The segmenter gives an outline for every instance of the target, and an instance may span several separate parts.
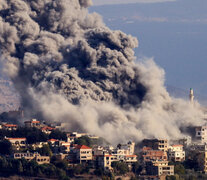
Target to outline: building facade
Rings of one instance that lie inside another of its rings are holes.
[[[180,162],[185,160],[185,151],[183,149],[183,145],[174,145],[170,146],[168,153],[169,159],[176,162],[177,161],[179,161]]]

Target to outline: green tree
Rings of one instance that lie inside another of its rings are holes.
[[[167,175],[166,180],[176,180],[176,177],[174,176],[168,176]]]
[[[67,140],[67,136],[66,133],[61,131],[57,129],[56,129],[52,131],[49,136],[49,139],[55,139],[62,140],[66,141]]]
[[[48,144],[47,144],[43,145],[43,147],[38,149],[37,148],[37,152],[38,152],[43,156],[48,156],[52,157],[53,154],[51,149],[50,148]]]
[[[186,174],[185,173],[185,167],[181,164],[175,164],[174,169],[175,174],[182,175]]]
[[[91,139],[87,136],[83,136],[75,140],[75,144],[81,145],[85,145],[91,147],[92,147],[93,144],[92,143]]]
[[[114,168],[114,172],[117,174],[123,175],[127,173],[129,170],[128,166],[125,162],[115,161],[116,162],[112,162],[112,167]]]
[[[58,159],[54,158],[54,155],[51,159],[51,163],[53,164],[58,168],[65,170],[67,170],[68,166],[68,162],[65,160],[56,160]]]
[[[132,166],[132,171],[137,175],[139,175],[142,170],[142,166],[138,163],[140,162],[135,162],[137,163],[133,163]]]

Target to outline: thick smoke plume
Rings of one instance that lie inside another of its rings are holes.
[[[136,63],[133,49],[137,47],[138,43],[137,39],[120,31],[113,31],[106,27],[99,15],[95,13],[89,14],[87,8],[92,4],[92,0],[0,0],[0,40],[1,58],[4,62],[6,72],[8,73],[12,80],[21,97],[22,105],[27,112],[31,114],[38,114],[50,121],[58,121],[67,123],[68,130],[80,130],[105,137],[108,141],[117,142],[128,140],[140,140],[143,138],[178,138],[184,136],[180,129],[185,126],[198,124],[202,123],[202,113],[199,109],[199,105],[193,105],[182,100],[171,98],[164,87],[164,71],[154,64],[153,60],[146,60]]]

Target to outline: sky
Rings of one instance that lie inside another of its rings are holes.
[[[190,87],[193,88],[196,94],[200,94],[207,97],[207,0],[178,0],[169,2],[157,3],[148,3],[126,4],[106,5],[107,1],[102,0],[94,0],[95,5],[103,3],[107,6],[92,6],[90,9],[91,12],[96,12],[102,15],[106,25],[115,30],[121,30],[138,38],[139,42],[139,47],[135,51],[138,58],[143,56],[146,57],[153,57],[156,63],[165,70],[166,77],[165,84],[188,91]],[[112,0],[111,2],[127,2],[120,0]],[[141,2],[141,0],[137,0],[136,2]]]
[[[171,1],[176,1],[174,0],[93,0],[93,4],[99,6],[97,5],[102,5],[117,4],[122,4],[137,3],[157,3]]]

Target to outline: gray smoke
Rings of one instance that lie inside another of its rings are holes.
[[[201,124],[203,122],[202,117],[203,115],[198,104],[193,105],[180,99],[174,99],[169,96],[164,86],[164,71],[160,68],[151,60],[145,60],[135,63],[135,58],[133,49],[137,47],[138,43],[137,39],[120,31],[113,31],[106,27],[99,15],[95,13],[89,14],[87,8],[92,4],[92,0],[0,0],[0,43],[2,58],[4,60],[5,70],[11,78],[15,86],[21,97],[22,106],[30,114],[38,114],[50,121],[58,121],[67,123],[66,127],[69,130],[80,130],[102,136],[112,142],[117,142],[129,140],[140,140],[143,138],[178,138],[184,135],[180,129],[184,126]]]

